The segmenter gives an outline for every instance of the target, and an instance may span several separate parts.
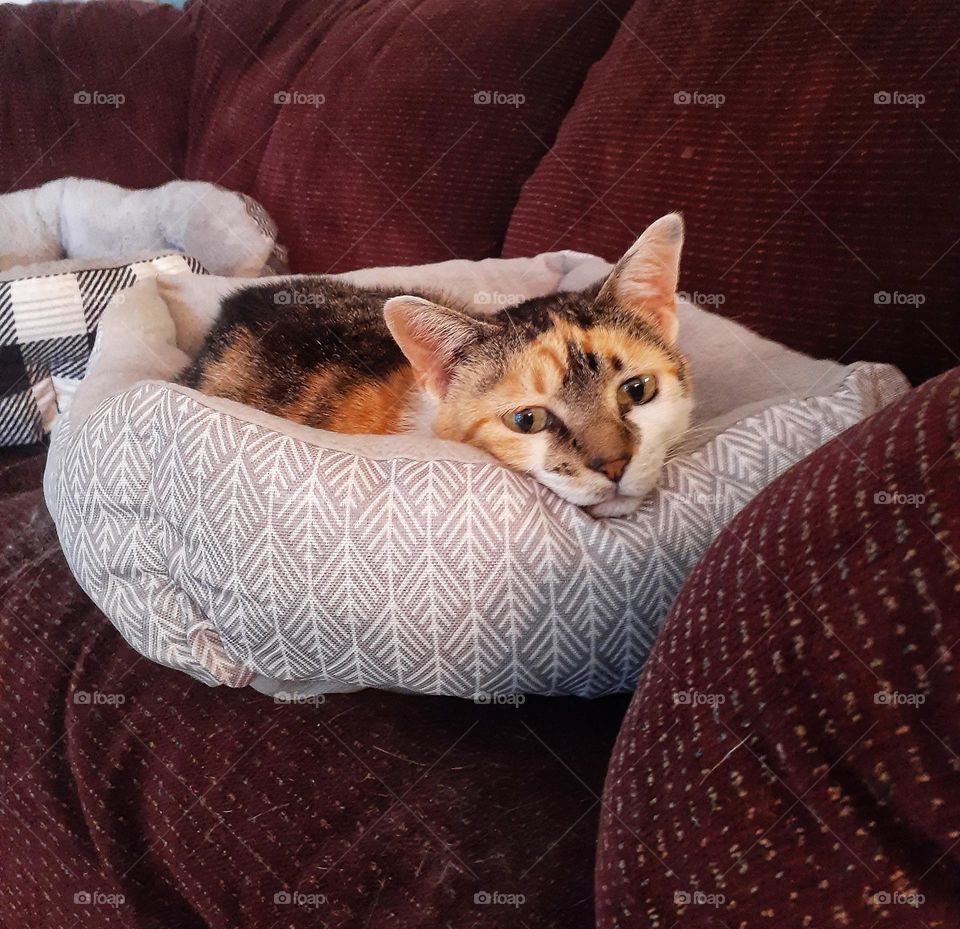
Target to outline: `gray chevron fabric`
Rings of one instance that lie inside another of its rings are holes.
[[[45,489],[69,563],[85,589],[138,652],[213,684],[240,686],[266,678],[311,688],[369,686],[492,700],[513,693],[599,695],[631,689],[666,612],[684,580],[718,532],[764,485],[832,437],[903,393],[907,385],[895,368],[857,363],[832,395],[782,403],[736,423],[693,454],[669,463],[662,486],[636,515],[623,519],[595,520],[538,484],[494,464],[371,459],[309,444],[216,409],[199,394],[148,382],[110,399],[74,432],[68,416],[57,430]]]

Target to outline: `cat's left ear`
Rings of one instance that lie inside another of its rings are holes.
[[[678,325],[676,305],[676,292],[684,233],[682,217],[677,213],[670,213],[652,223],[618,262],[601,288],[600,298],[608,298],[616,304],[649,322],[668,343],[673,344],[676,340]]]
[[[478,343],[484,335],[492,331],[494,326],[458,310],[452,309],[415,296],[400,296],[389,299],[384,306],[384,316],[388,329],[428,391],[438,398],[444,395],[455,370],[465,351]]]

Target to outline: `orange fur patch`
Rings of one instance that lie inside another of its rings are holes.
[[[254,350],[254,340],[252,335],[247,329],[239,329],[233,337],[233,341],[224,349],[219,357],[204,368],[197,387],[201,392],[256,406],[262,405],[263,391],[262,379],[257,372],[257,356]]]
[[[512,362],[511,369],[503,378],[497,392],[505,397],[516,397],[519,403],[527,403],[550,397],[559,390],[568,367],[568,344],[573,344],[586,354],[594,354],[609,359],[615,356],[621,361],[624,377],[650,372],[676,374],[676,367],[654,343],[627,337],[621,329],[599,326],[585,330],[564,320],[557,319],[553,328],[539,336]]]
[[[332,399],[330,412],[323,427],[336,432],[347,433],[391,434],[402,431],[405,427],[411,392],[415,385],[413,373],[409,365],[397,369],[383,381],[366,381],[354,387],[341,397]]]
[[[654,343],[632,338],[625,338],[622,330],[600,326],[593,328],[586,333],[594,353],[608,358],[614,356],[618,357],[623,364],[623,375],[628,376],[635,376],[640,373],[666,373],[677,374],[676,364]]]
[[[308,425],[322,427],[332,403],[331,395],[335,392],[337,384],[342,377],[343,371],[339,366],[334,365],[311,373],[295,398],[277,410],[277,414],[290,420]]]

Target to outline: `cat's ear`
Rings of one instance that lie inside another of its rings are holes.
[[[400,296],[389,299],[384,306],[384,316],[388,329],[428,391],[436,397],[442,397],[464,352],[477,343],[493,326],[458,310],[449,308],[415,296]]]
[[[671,344],[675,342],[678,325],[676,305],[676,291],[684,232],[682,219],[679,213],[670,213],[652,223],[618,262],[601,288],[600,297],[612,300],[615,304],[646,320]]]

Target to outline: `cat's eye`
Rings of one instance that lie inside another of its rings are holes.
[[[647,403],[656,396],[658,388],[656,376],[652,374],[645,374],[627,381],[620,385],[617,394],[617,399],[620,406],[624,410],[636,405]]]
[[[554,419],[553,414],[543,407],[532,407],[513,412],[508,412],[502,416],[502,420],[507,427],[516,432],[527,434],[538,433],[547,427]]]

